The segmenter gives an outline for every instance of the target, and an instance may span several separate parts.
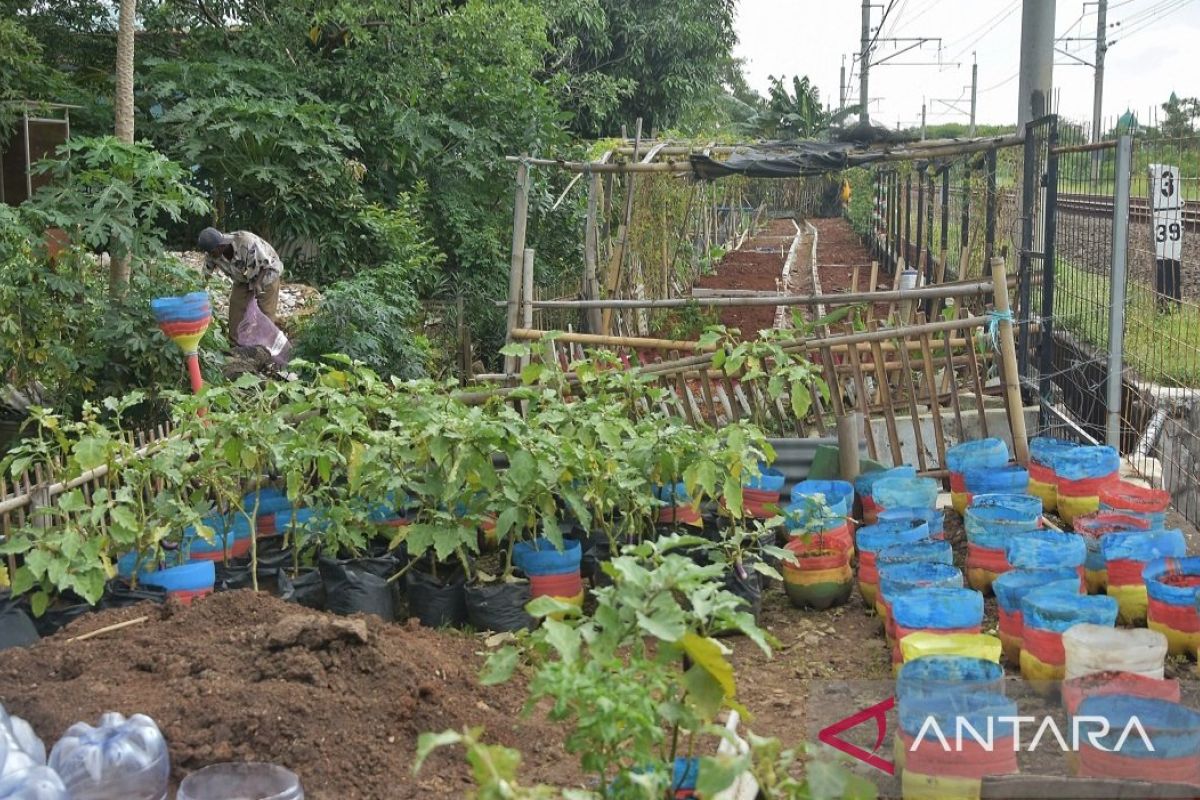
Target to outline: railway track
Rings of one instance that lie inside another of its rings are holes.
[[[1108,195],[1060,193],[1058,197],[1058,207],[1060,211],[1092,216],[1111,216],[1113,212],[1113,197]],[[1150,221],[1150,199],[1130,197],[1130,220]],[[1200,210],[1195,202],[1185,204],[1182,210],[1182,221],[1185,227],[1193,229],[1200,227]]]

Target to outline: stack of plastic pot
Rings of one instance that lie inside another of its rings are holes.
[[[539,537],[533,542],[516,542],[513,551],[513,563],[529,577],[531,597],[549,596],[564,602],[578,605],[582,604],[584,592],[580,570],[582,555],[580,541],[564,538],[562,551],[558,550],[551,542],[543,537]]]
[[[921,508],[909,507],[901,507],[897,508],[889,508],[878,512],[877,519],[879,523],[892,522],[901,522],[911,519],[920,519],[928,525],[931,538],[939,540],[945,539],[944,514],[942,510],[934,507]]]
[[[1037,497],[1042,501],[1044,512],[1054,512],[1057,507],[1057,481],[1054,470],[1054,459],[1060,453],[1079,446],[1077,443],[1048,437],[1035,437],[1029,441],[1030,462],[1028,467],[1029,479],[1028,493]]]
[[[869,608],[874,608],[878,586],[878,572],[876,564],[876,554],[889,546],[917,542],[929,538],[928,526],[921,522],[912,521],[905,523],[881,523],[865,526],[858,530],[856,536],[856,547],[858,554],[858,587],[861,595]]]
[[[795,555],[795,563],[785,561],[780,564],[786,594],[795,607],[822,610],[845,603],[852,593],[854,581],[850,561],[850,551],[839,545],[823,541],[819,534],[792,538],[785,547]]]
[[[1055,693],[1066,674],[1066,657],[1061,635],[1075,624],[1089,624],[1115,626],[1117,614],[1117,603],[1112,597],[1068,594],[1051,587],[1028,592],[1021,601],[1022,619],[1022,643],[1019,661],[1022,677],[1030,682],[1035,691],[1045,694]]]
[[[982,477],[986,472],[999,470],[1009,464],[1009,454],[1007,445],[1001,440],[996,438],[987,438],[957,444],[946,451],[946,464],[950,474],[950,483],[953,507],[961,516],[970,503],[970,491],[967,485],[967,472],[973,473],[975,477]],[[1003,489],[988,489],[979,491],[991,493],[1003,492]],[[1023,486],[1020,491],[1026,491]]]
[[[792,489],[791,502],[785,510],[785,523],[789,536],[803,536],[810,540],[818,539],[825,548],[842,549],[853,554],[854,542],[852,527],[849,519],[854,496],[854,486],[848,482],[835,480],[806,480],[797,483]]]
[[[893,648],[893,666],[898,670],[903,661],[900,644],[907,636],[921,632],[943,635],[980,634],[983,617],[984,606],[982,593],[966,588],[941,588],[923,587],[897,593],[889,599],[890,609],[894,627],[894,637],[897,643]]]
[[[964,524],[968,545],[966,575],[969,586],[985,593],[990,592],[992,581],[1010,568],[1007,559],[1006,550],[1009,539],[1019,533],[1039,528],[1041,524],[1041,501],[1029,495],[1015,494],[986,494],[975,496],[964,514]]]
[[[1171,655],[1195,655],[1200,644],[1200,615],[1197,610],[1197,598],[1200,585],[1200,557],[1158,559],[1150,562],[1142,573],[1147,592],[1147,627],[1166,635]]]
[[[882,620],[889,647],[894,647],[896,643],[894,625],[891,613],[890,599],[903,592],[924,588],[963,588],[963,581],[961,570],[949,564],[932,562],[885,563],[879,570],[880,580],[876,603],[876,610]]]
[[[985,659],[966,656],[935,655],[915,659],[904,664],[898,674],[896,684],[896,699],[901,708],[920,708],[922,704],[932,699],[969,694],[1004,694],[1004,669],[996,663]],[[905,739],[898,730],[894,736],[894,765],[903,770],[906,765]]]
[[[1101,546],[1107,574],[1106,594],[1118,600],[1122,623],[1141,626],[1147,618],[1148,596],[1143,574],[1147,564],[1159,558],[1183,558],[1186,554],[1186,543],[1183,533],[1176,529],[1105,534],[1101,541]]]
[[[703,522],[700,512],[693,504],[684,483],[680,482],[668,485],[662,485],[654,487],[655,496],[663,504],[657,511],[655,522],[660,524],[673,525],[685,524],[695,527],[703,527]]]
[[[1165,526],[1166,514],[1171,498],[1170,493],[1164,490],[1147,488],[1125,481],[1119,481],[1101,490],[1099,496],[1101,510],[1112,511],[1139,517],[1148,521],[1151,528],[1161,528]]]
[[[878,590],[876,594],[875,609],[889,638],[889,644],[893,644],[890,611],[885,588],[885,574],[894,574],[889,587],[894,594],[897,590],[925,586],[939,586],[959,587],[963,585],[961,572],[953,566],[953,552],[949,543],[943,540],[928,539],[917,542],[889,546],[876,554],[876,567],[879,577]],[[942,569],[922,569],[915,571],[901,571],[899,581],[895,576],[895,568],[915,564],[949,568],[949,573]],[[909,587],[908,582],[916,580],[918,575],[925,579]]]
[[[1083,516],[1100,510],[1100,492],[1119,481],[1120,458],[1116,450],[1108,446],[1082,446],[1058,452],[1054,458],[1058,515],[1070,525],[1076,517]]]
[[[869,524],[877,523],[879,511],[883,510],[874,497],[874,485],[879,481],[891,478],[916,478],[916,468],[911,465],[903,465],[898,467],[861,474],[854,482],[854,487],[861,501],[864,521]]]
[[[1101,538],[1108,533],[1150,530],[1150,521],[1135,516],[1109,511],[1101,511],[1076,518],[1073,524],[1074,531],[1083,537],[1087,548],[1087,557],[1085,561],[1085,576],[1089,593],[1097,594],[1104,593],[1107,586],[1107,571],[1101,546]]]
[[[1115,694],[1085,698],[1078,707],[1078,717],[1100,718],[1105,724],[1106,732],[1101,733],[1101,725],[1093,725],[1079,743],[1080,774],[1085,777],[1136,780],[1158,783],[1174,783],[1194,785],[1200,782],[1200,714],[1177,703],[1151,698]]]
[[[1084,585],[1084,564],[1086,556],[1086,545],[1082,537],[1075,534],[1044,530],[1037,530],[1017,534],[1009,540],[1006,550],[1006,558],[1013,569],[1052,570],[1066,569],[1073,570],[1077,574],[1081,586]]]
[[[780,497],[785,481],[785,475],[779,470],[760,463],[758,474],[746,479],[743,488],[743,509],[747,515],[756,519],[768,519],[776,515],[780,504]]]
[[[899,726],[897,751],[903,751],[902,796],[908,800],[916,798],[980,798],[982,781],[985,777],[1011,774],[1017,771],[1014,721],[1017,716],[1017,703],[997,692],[980,690],[916,695],[901,701],[899,708]],[[966,734],[948,750],[944,743],[967,725],[978,731],[991,733],[990,741],[982,742]]]
[[[1054,589],[1069,594],[1080,594],[1081,586],[1075,568],[1065,568],[1054,570],[1013,569],[999,576],[992,584],[998,607],[998,634],[1006,661],[1013,666],[1019,666],[1023,635],[1023,618],[1021,602],[1025,595],[1032,591]]]

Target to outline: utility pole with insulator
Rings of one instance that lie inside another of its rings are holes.
[[[923,99],[921,110],[921,139],[922,141],[926,140],[926,103]]]
[[[860,111],[859,118],[861,124],[869,124],[869,93],[868,89],[870,62],[870,30],[871,0],[862,0],[861,7],[861,34],[859,96]]]
[[[847,80],[846,75],[845,56],[843,53],[840,71],[839,88],[839,110],[844,109],[846,104]]]
[[[970,101],[970,109],[969,136],[973,138],[976,134],[976,117],[977,99],[978,77],[978,64],[974,60],[974,52],[973,54],[972,75]]]
[[[1097,7],[1097,26],[1095,50],[1094,77],[1093,115],[1091,143],[1099,142],[1102,134],[1101,128],[1104,73],[1104,63],[1107,46],[1107,23],[1106,19],[1107,5],[1107,0],[1098,0]],[[1092,179],[1098,181],[1101,163],[1101,151],[1094,151],[1092,161]]]

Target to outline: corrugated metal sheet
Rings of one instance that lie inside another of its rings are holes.
[[[838,446],[837,437],[824,437],[822,438],[772,438],[768,440],[776,450],[777,460],[773,466],[783,472],[786,478],[785,487],[785,496],[789,494],[792,486],[807,477],[812,466],[817,449],[824,445]],[[860,458],[867,458],[865,443],[860,442]]]

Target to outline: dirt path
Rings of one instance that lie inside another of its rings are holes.
[[[777,291],[782,289],[782,273],[788,252],[796,235],[796,228],[790,218],[773,219],[759,231],[747,238],[740,249],[728,252],[717,266],[714,274],[701,277],[695,283],[696,288]],[[752,336],[759,330],[771,328],[775,323],[777,307],[772,305],[733,307],[722,308],[720,314],[721,325],[740,330],[743,336]],[[791,292],[806,291],[805,285],[811,285],[811,281],[802,275],[808,271],[806,249],[802,241],[801,248],[802,259],[798,259],[791,274],[787,291]]]
[[[869,291],[871,257],[860,238],[852,229],[845,217],[830,218],[819,218],[807,220],[818,230],[817,248],[818,276],[822,294],[836,294],[856,291],[854,284],[854,266],[858,266],[858,291]],[[890,277],[881,271],[876,289],[891,289]],[[887,314],[888,304],[876,304],[876,318]]]

